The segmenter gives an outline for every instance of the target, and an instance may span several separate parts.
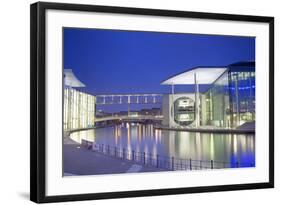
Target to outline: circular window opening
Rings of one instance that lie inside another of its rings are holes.
[[[195,118],[195,101],[188,97],[181,97],[174,101],[174,121],[178,124],[182,126],[186,126],[194,122]]]

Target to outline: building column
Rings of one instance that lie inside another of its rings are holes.
[[[199,87],[196,76],[196,73],[194,73],[194,77],[195,93],[195,126],[198,127],[199,127],[200,123],[200,116],[199,101]]]
[[[172,107],[171,111],[172,110],[171,116],[172,118],[172,122],[174,122],[174,85],[172,82],[171,86],[172,90],[172,102],[171,109]]]
[[[130,105],[131,101],[130,97],[132,96],[128,95],[128,103],[127,101],[128,105],[128,116],[130,116]]]
[[[235,84],[235,96],[236,100],[235,98],[236,102],[236,125],[235,125],[236,127],[240,125],[240,112],[239,97],[239,92],[238,79],[238,75],[236,75]]]

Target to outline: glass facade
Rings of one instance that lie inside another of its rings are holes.
[[[64,89],[64,117],[63,115],[64,121],[63,120],[64,126],[64,130],[78,129],[83,128],[93,127],[94,126],[95,114],[95,96],[76,90],[68,87]]]
[[[205,99],[203,103],[202,101],[202,106],[205,106],[205,113],[203,113],[205,119],[204,125],[208,125],[221,127],[234,128],[239,126],[247,122],[255,122],[255,62],[241,62],[229,65],[227,71],[216,80],[212,87],[205,94]]]

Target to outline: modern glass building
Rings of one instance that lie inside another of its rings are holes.
[[[255,122],[255,62],[239,62],[227,66],[227,70],[214,82],[212,87],[204,94],[205,98],[202,103],[202,106],[205,106],[205,113],[200,113],[205,116],[203,124],[224,127],[234,128],[242,125],[247,122]]]
[[[64,81],[65,85],[64,90],[64,104],[63,123],[64,130],[79,129],[84,128],[93,127],[95,122],[95,103],[96,99],[95,96],[85,93],[74,88],[82,87],[86,86],[78,80],[75,76],[70,69],[64,69]]]
[[[207,126],[229,128],[236,128],[244,124],[250,126],[250,129],[254,129],[255,115],[255,62],[239,62],[223,67],[197,67],[176,75],[162,82],[161,84],[174,86],[177,85],[194,85],[194,93],[181,93],[181,98],[185,101],[183,102],[177,102],[175,96],[180,95],[174,93],[170,94],[172,97],[164,98],[164,100],[172,102],[163,102],[163,105],[170,105],[169,114],[164,112],[164,119],[169,118],[169,120],[164,122],[165,124],[174,127],[178,126],[201,127]],[[209,84],[211,86],[207,92],[199,92],[199,84]],[[186,118],[180,118],[183,120],[178,121],[179,116],[184,110],[191,112],[192,116],[190,117],[185,113]],[[189,105],[177,110],[181,112],[175,112],[174,110],[184,102],[188,103],[194,105],[193,109]],[[190,103],[193,99],[195,103]],[[182,122],[186,119],[186,123]]]
[[[64,91],[64,130],[78,129],[83,128],[93,127],[95,122],[94,120],[95,118],[95,96],[76,90],[72,88],[65,88]]]

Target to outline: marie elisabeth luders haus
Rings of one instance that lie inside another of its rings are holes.
[[[241,129],[239,128],[255,130],[255,61],[246,61],[244,62],[238,62],[225,66],[199,66],[175,75],[161,82],[161,85],[167,85],[171,86],[171,93],[161,94],[162,99],[161,114],[162,112],[161,126],[169,128],[198,128],[202,129],[206,128],[229,129]],[[82,91],[85,86],[74,74],[71,69],[64,69],[64,80],[65,84],[64,91],[64,130],[87,128],[95,126],[96,112],[96,96]],[[174,88],[178,85],[186,85],[193,86],[194,92],[186,92],[176,93]],[[209,88],[203,92],[200,89],[200,85],[209,85]]]

